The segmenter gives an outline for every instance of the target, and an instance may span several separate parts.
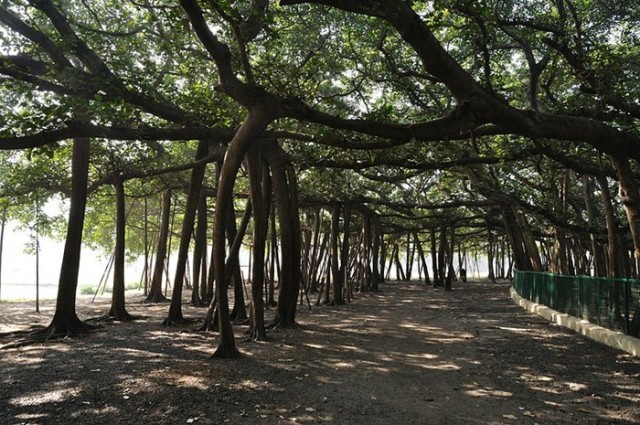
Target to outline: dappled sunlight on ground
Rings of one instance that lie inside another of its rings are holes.
[[[388,283],[376,294],[357,294],[355,302],[341,307],[323,306],[300,310],[298,328],[268,332],[269,342],[242,342],[246,326],[236,327],[238,346],[244,355],[240,360],[210,360],[218,340],[215,334],[193,332],[190,327],[165,328],[159,325],[169,305],[130,304],[129,311],[147,317],[135,322],[105,324],[105,330],[82,338],[0,351],[0,423],[91,423],[95,424],[136,423],[172,424],[181,423],[281,424],[304,423],[365,424],[417,423],[442,424],[539,423],[634,424],[640,421],[640,361],[547,322],[520,309],[507,297],[508,284],[468,283],[449,293],[414,283]],[[204,309],[183,306],[190,317],[204,316]],[[103,304],[87,312],[104,311]]]

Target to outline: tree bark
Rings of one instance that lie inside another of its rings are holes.
[[[619,181],[619,196],[626,213],[629,227],[632,238],[634,251],[634,270],[640,270],[640,195],[628,158],[624,158],[617,156],[613,156],[612,159]],[[632,321],[629,326],[628,333],[633,336],[640,336],[640,303],[635,308]]]
[[[231,264],[231,269],[229,272],[233,283],[234,297],[234,305],[230,313],[230,318],[235,321],[240,323],[245,322],[248,318],[245,303],[242,277],[239,259],[239,250],[233,255],[237,256],[231,262],[229,257],[227,260],[227,264]],[[232,245],[239,234],[236,223],[235,208],[232,202],[227,224],[227,235],[229,244]],[[241,229],[239,237],[243,239],[246,229]]]
[[[277,214],[280,226],[282,261],[280,276],[278,302],[276,316],[270,326],[282,328],[295,326],[295,320],[298,296],[300,288],[300,228],[298,220],[297,193],[295,178],[291,169],[287,169],[284,153],[279,146],[274,144],[270,146],[268,157],[272,172]]]
[[[166,298],[162,291],[162,284],[164,279],[165,264],[167,252],[167,247],[169,232],[169,228],[171,212],[171,200],[172,194],[170,188],[163,192],[162,198],[161,217],[159,233],[156,251],[156,256],[151,284],[146,300],[148,302],[156,303],[166,301]]]
[[[379,286],[380,282],[379,258],[380,254],[380,241],[382,232],[381,228],[382,229],[378,215],[374,215],[372,222],[372,256],[371,260],[372,264],[372,281],[371,290],[375,292],[380,290]]]
[[[345,303],[345,293],[349,297],[348,293],[349,281],[349,248],[351,213],[351,205],[347,204],[343,204],[343,235],[342,246],[340,254],[340,280],[341,288],[340,293],[342,303]]]
[[[69,336],[93,329],[93,326],[83,322],[78,318],[76,311],[76,294],[82,242],[82,236],[86,207],[88,174],[90,154],[90,140],[85,138],[73,139],[72,170],[72,187],[67,232],[61,267],[55,311],[51,323],[41,332],[47,339],[51,338]]]
[[[331,262],[330,266],[333,285],[333,304],[338,305],[344,304],[342,297],[342,289],[339,264],[339,224],[341,208],[340,203],[334,202],[331,206],[331,252],[330,256]]]
[[[240,356],[236,346],[230,318],[227,293],[228,283],[226,279],[225,252],[225,236],[226,222],[233,199],[233,191],[238,172],[245,154],[271,121],[270,115],[265,105],[259,105],[265,109],[260,109],[259,106],[249,109],[247,117],[229,145],[221,170],[216,201],[214,229],[214,239],[216,287],[216,294],[217,306],[220,329],[220,342],[212,357],[223,358],[234,358]]]
[[[194,226],[197,207],[199,201],[203,178],[205,173],[206,164],[200,164],[193,168],[191,174],[186,206],[184,216],[175,274],[174,284],[168,316],[163,323],[167,326],[186,323],[182,311],[182,293],[185,276],[188,251]],[[195,156],[196,160],[202,159],[207,155],[209,143],[205,140],[201,140],[198,144],[197,150]]]
[[[425,284],[431,284],[428,270],[427,263],[423,247],[418,234],[415,230],[413,233],[414,238],[414,242],[417,248],[420,259],[422,265],[422,269],[424,273],[424,278]]]
[[[588,223],[590,228],[594,228],[596,226],[595,219],[596,214],[595,211],[595,204],[593,196],[594,192],[592,178],[583,174],[582,179],[583,184],[585,207],[587,213]],[[596,234],[590,231],[590,238],[593,263],[593,268],[594,276],[605,276],[606,274],[605,257],[602,251],[600,243],[598,242]]]
[[[268,226],[268,207],[266,203],[268,196],[267,191],[271,192],[268,169],[262,160],[258,146],[253,146],[246,154],[249,177],[251,202],[253,206],[253,257],[251,286],[252,298],[250,309],[250,326],[248,338],[255,341],[264,341],[266,337],[264,315],[263,284],[264,286],[266,242]]]
[[[110,318],[120,321],[126,321],[135,319],[126,311],[125,302],[125,249],[126,223],[125,200],[125,193],[124,182],[120,176],[115,176],[114,186],[116,194],[116,238],[114,252],[114,272],[112,298],[111,307],[107,315]]]
[[[203,263],[207,264],[205,259],[206,253],[207,219],[207,210],[206,195],[201,191],[198,201],[196,213],[196,218],[195,231],[194,235],[195,239],[192,262],[192,288],[191,305],[198,307],[205,306],[201,293],[201,272],[203,269]]]
[[[438,263],[437,253],[436,236],[436,232],[435,228],[430,228],[430,243],[431,241],[430,247],[432,264],[433,278],[433,286],[438,286],[442,284],[441,280],[442,278],[439,272]]]

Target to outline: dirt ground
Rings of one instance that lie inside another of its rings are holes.
[[[414,283],[386,283],[377,294],[357,294],[354,302],[345,306],[300,307],[298,329],[269,332],[269,343],[242,342],[243,325],[235,327],[242,358],[237,360],[209,360],[216,344],[215,334],[193,333],[189,327],[165,328],[160,325],[169,305],[146,305],[130,296],[129,312],[145,317],[135,322],[107,324],[104,330],[83,337],[17,348],[0,350],[0,424],[359,424],[636,424],[640,422],[640,359],[594,342],[522,310],[508,298],[509,283],[474,282],[455,286],[451,293]],[[0,303],[0,333],[34,323],[48,324],[53,303],[47,302],[41,315],[34,315],[32,304]],[[93,304],[82,298],[77,309],[83,319],[105,313],[108,300]],[[205,311],[185,305],[185,316],[201,318]]]

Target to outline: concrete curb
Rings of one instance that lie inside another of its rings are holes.
[[[558,312],[548,307],[527,300],[522,297],[511,286],[510,293],[513,301],[528,311],[536,314],[552,322],[554,322],[564,327],[571,329],[596,341],[607,345],[611,347],[625,351],[635,356],[640,357],[640,339],[626,335],[620,332],[610,330],[591,323],[585,320],[574,317],[567,314]]]

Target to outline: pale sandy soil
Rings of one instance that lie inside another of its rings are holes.
[[[242,342],[243,325],[235,328],[243,358],[236,360],[210,360],[216,342],[214,334],[191,333],[190,328],[165,328],[160,325],[169,305],[147,305],[131,300],[129,312],[146,317],[136,322],[107,324],[104,330],[84,337],[0,351],[0,424],[367,424],[636,424],[640,422],[640,359],[599,344],[523,311],[508,298],[508,283],[477,282],[458,285],[449,293],[414,283],[387,283],[378,294],[356,294],[356,301],[345,306],[300,307],[298,329],[270,333],[268,343]],[[48,324],[52,303],[48,303],[39,317],[32,313],[32,305],[1,303],[0,308],[0,332],[33,323]],[[105,300],[92,305],[84,298],[77,309],[83,319],[106,312]],[[185,316],[201,318],[205,311],[185,305]]]

